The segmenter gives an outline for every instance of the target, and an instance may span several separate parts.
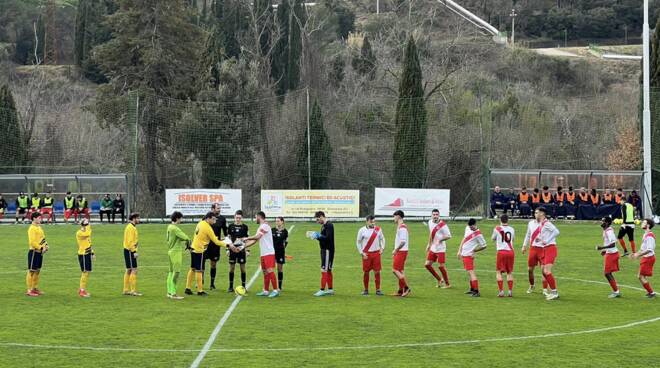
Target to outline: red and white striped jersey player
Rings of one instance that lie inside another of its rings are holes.
[[[439,210],[435,209],[432,212],[432,217],[428,224],[430,234],[426,249],[427,256],[425,264],[425,268],[433,275],[437,282],[437,287],[450,288],[446,266],[446,241],[452,238],[449,228],[445,222],[441,220]],[[434,262],[439,263],[439,269],[442,275],[442,280],[433,267]]]
[[[544,281],[544,294],[547,300],[554,300],[560,298],[557,290],[556,281],[552,273],[552,268],[557,256],[557,252],[556,239],[560,232],[547,218],[546,208],[540,207],[535,210],[535,221],[530,221],[522,249],[523,255],[526,251],[527,245],[530,244],[530,255],[528,259],[528,270],[530,286],[527,292],[532,293],[534,286],[534,268],[537,264],[541,265]],[[545,282],[551,291],[547,290]]]
[[[500,225],[495,227],[491,238],[495,241],[497,253],[496,258],[496,276],[498,287],[498,297],[504,297],[503,282],[503,274],[507,273],[508,297],[512,297],[512,292],[514,279],[512,274],[515,260],[515,255],[513,245],[515,237],[515,231],[512,227],[508,225],[508,216],[505,214],[500,217]]]

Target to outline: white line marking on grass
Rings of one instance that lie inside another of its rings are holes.
[[[222,317],[214,329],[212,333],[204,346],[190,366],[192,368],[197,368],[211,348],[222,328],[229,318],[243,297],[238,295],[237,296]],[[259,267],[253,276],[252,276],[247,285],[248,290],[256,280],[261,271]],[[296,225],[292,225],[287,232],[291,233]]]
[[[540,339],[588,334],[593,334],[615,330],[625,329],[660,321],[660,316],[655,318],[639,321],[635,321],[620,325],[579,331],[550,333],[539,335],[518,336],[508,337],[464,340],[430,342],[414,343],[352,346],[318,347],[265,348],[231,348],[209,349],[205,352],[294,352],[317,351],[354,350],[391,349],[453,345],[478,344],[494,342],[499,342]],[[100,351],[131,352],[154,353],[173,352],[171,353],[188,352],[201,352],[197,349],[152,349],[130,348],[96,347],[56,345],[25,344],[17,343],[0,343],[0,346],[29,348],[48,349]]]
[[[215,341],[222,328],[225,324],[241,300],[242,300],[243,296],[237,295],[233,302],[226,311],[216,326],[205,344],[194,361],[192,363],[190,366],[192,368],[197,368],[208,352]],[[258,268],[247,284],[247,289],[249,289],[256,280],[261,272],[261,268]]]

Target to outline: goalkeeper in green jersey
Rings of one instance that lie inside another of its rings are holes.
[[[171,215],[171,223],[167,229],[167,236],[169,263],[169,272],[167,278],[167,297],[171,299],[178,300],[183,299],[183,297],[177,295],[176,286],[181,269],[184,248],[185,249],[189,248],[190,240],[188,236],[177,226],[181,221],[184,215],[180,212],[176,211]]]

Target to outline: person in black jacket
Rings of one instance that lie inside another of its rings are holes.
[[[117,194],[115,199],[113,200],[112,219],[112,223],[115,223],[115,215],[120,213],[123,224],[125,221],[125,204],[124,199],[123,199],[121,194]]]
[[[285,226],[285,222],[284,218],[280,216],[276,218],[276,227],[273,231],[273,235],[275,254],[276,261],[277,265],[277,269],[278,285],[280,290],[282,289],[283,279],[283,266],[286,262],[286,257],[285,250],[288,244],[288,232]]]
[[[216,289],[215,284],[214,284],[217,272],[217,263],[220,258],[220,247],[211,241],[207,246],[207,247],[204,253],[204,260],[210,260],[210,290]],[[219,203],[212,204],[211,210],[216,218],[215,223],[211,225],[215,235],[218,239],[222,239],[228,235],[228,231],[226,218],[220,214],[221,208]]]
[[[325,216],[324,211],[318,211],[315,214],[316,223],[321,224],[321,231],[311,233],[310,237],[319,241],[321,261],[321,289],[313,295],[319,297],[321,296],[334,295],[333,284],[333,278],[332,269],[334,258],[335,249],[334,226]]]

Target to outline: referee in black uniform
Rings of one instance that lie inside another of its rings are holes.
[[[210,290],[216,289],[214,284],[217,271],[216,265],[220,258],[220,247],[212,242],[208,244],[208,246],[204,253],[204,260],[210,260]],[[211,208],[211,211],[216,218],[215,224],[211,225],[215,235],[218,239],[222,239],[228,235],[227,223],[225,217],[220,214],[220,203],[214,203]]]
[[[282,291],[283,279],[283,266],[286,262],[286,257],[285,250],[288,244],[288,232],[285,226],[285,221],[283,217],[280,216],[276,218],[276,228],[272,230],[274,245],[275,255],[277,266],[278,287]]]
[[[229,285],[228,292],[234,292],[234,273],[236,262],[240,266],[242,286],[245,288],[246,282],[246,262],[247,254],[245,249],[238,252],[228,252],[229,270]],[[241,210],[237,210],[234,216],[234,223],[230,224],[228,228],[230,238],[233,243],[236,239],[240,239],[248,237],[248,226],[242,222],[243,217],[243,213]]]

